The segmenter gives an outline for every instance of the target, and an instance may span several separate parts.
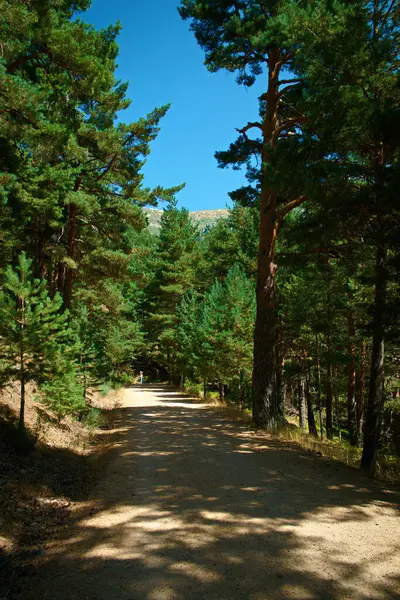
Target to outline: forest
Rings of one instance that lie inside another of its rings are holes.
[[[371,475],[400,464],[400,308],[399,304],[400,236],[400,3],[396,1],[288,0],[182,0],[178,9],[204,53],[205,69],[235,73],[237,84],[249,87],[261,79],[265,89],[259,99],[259,120],[238,123],[228,149],[215,148],[216,167],[245,171],[247,185],[232,191],[228,217],[202,229],[192,222],[188,210],[178,207],[180,181],[174,188],[148,187],[142,170],[170,106],[160,106],[134,123],[124,121],[128,84],[117,77],[119,23],[99,30],[84,20],[91,0],[0,0],[0,386],[18,382],[20,393],[19,427],[23,428],[27,384],[34,383],[41,402],[61,420],[66,414],[84,422],[92,414],[88,391],[103,385],[130,385],[141,369],[148,380],[164,380],[205,396],[211,395],[251,415],[255,426],[277,430],[291,419],[310,436],[355,448],[363,471]],[[164,208],[158,235],[149,232],[146,207]]]

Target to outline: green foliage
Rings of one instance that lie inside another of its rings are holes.
[[[58,420],[60,420],[67,415],[81,419],[88,411],[84,395],[84,388],[79,380],[77,371],[67,365],[65,366],[70,369],[58,374],[49,381],[40,386],[40,401],[55,414]]]
[[[206,381],[228,384],[237,392],[236,395],[243,404],[248,388],[251,371],[251,342],[253,334],[255,305],[254,290],[252,282],[248,279],[238,265],[234,265],[222,281],[216,280],[203,299],[193,292],[186,295],[177,311],[177,320],[176,337],[179,342],[179,350],[185,374],[200,377]]]
[[[3,368],[2,375],[3,381],[18,380],[21,386],[21,425],[23,425],[23,409],[25,385],[28,381],[45,382],[60,368],[60,347],[71,341],[71,332],[67,323],[68,313],[59,313],[62,302],[61,296],[57,295],[51,300],[46,288],[46,281],[33,279],[31,267],[32,262],[23,252],[19,257],[15,271],[10,265],[5,272],[4,277],[3,290],[0,295],[0,350]]]
[[[229,271],[225,280],[221,283],[216,281],[204,299],[202,322],[205,350],[209,357],[210,371],[214,378],[224,383],[233,383],[237,385],[245,378],[249,378],[251,372],[252,358],[251,343],[253,336],[255,309],[255,300],[253,284],[246,277],[238,266],[234,265]]]
[[[26,381],[38,383],[42,402],[59,418],[69,415],[95,427],[99,415],[84,402],[90,388],[100,387],[103,393],[131,381],[134,372],[166,371],[171,381],[190,381],[191,391],[225,389],[228,401],[246,409],[250,405],[256,279],[258,293],[267,292],[270,328],[260,361],[268,386],[277,390],[273,410],[296,413],[302,389],[307,399],[309,425],[314,418],[321,434],[344,441],[340,451],[358,461],[360,450],[344,444],[359,444],[369,383],[372,412],[384,428],[377,466],[392,462],[385,454],[399,444],[393,423],[398,414],[399,273],[400,269],[399,160],[399,3],[334,0],[209,2],[182,0],[180,10],[205,53],[206,66],[212,71],[224,69],[236,74],[238,83],[251,86],[260,74],[267,86],[259,100],[259,119],[244,126],[228,150],[215,154],[219,166],[246,170],[247,185],[231,194],[235,204],[227,217],[204,229],[194,226],[186,209],[178,210],[175,195],[183,186],[147,188],[141,171],[169,106],[159,106],[133,124],[123,121],[128,104],[127,84],[116,80],[119,24],[98,31],[80,18],[90,1],[0,0],[1,20],[0,95],[0,382],[21,381],[21,424]],[[158,238],[149,234],[144,208],[160,201],[166,202]],[[383,341],[386,345],[385,372],[369,375]],[[274,236],[259,247],[260,231],[266,231],[264,216]],[[382,256],[381,276],[376,260],[377,248]],[[257,272],[257,255],[264,267]]]
[[[154,256],[153,277],[148,289],[149,305],[148,326],[151,331],[151,339],[155,344],[155,358],[168,367],[171,378],[177,377],[180,368],[178,352],[179,342],[176,338],[176,309],[180,304],[185,293],[193,286],[195,279],[195,263],[197,255],[198,239],[198,232],[196,227],[191,223],[187,209],[177,210],[175,201],[168,205],[162,216],[158,245]]]

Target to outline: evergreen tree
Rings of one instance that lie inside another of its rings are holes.
[[[297,110],[296,101],[301,93],[300,79],[291,77],[287,74],[295,57],[297,46],[295,42],[288,43],[288,38],[283,34],[286,15],[286,2],[245,0],[238,2],[213,2],[205,3],[198,0],[182,0],[180,13],[183,18],[191,20],[191,27],[199,43],[206,53],[205,65],[212,71],[223,69],[238,73],[237,82],[250,87],[259,75],[266,71],[267,86],[260,98],[260,121],[250,122],[239,130],[239,139],[225,152],[217,152],[217,158],[220,166],[246,167],[249,185],[230,195],[242,204],[259,206],[260,228],[256,293],[257,305],[254,346],[252,395],[253,393],[253,420],[259,425],[272,425],[281,419],[277,395],[274,363],[275,359],[276,324],[275,309],[276,241],[279,224],[291,210],[303,203],[305,198],[302,194],[291,196],[279,196],[273,184],[273,165],[271,161],[271,152],[282,139],[295,133],[304,121],[304,115]],[[250,132],[255,132],[260,137],[252,138]]]
[[[67,326],[67,313],[60,314],[62,299],[58,294],[52,300],[46,289],[47,282],[33,279],[31,266],[33,262],[23,253],[19,256],[17,268],[8,267],[4,275],[3,291],[0,295],[0,347],[3,370],[2,376],[3,380],[17,380],[20,384],[20,416],[19,421],[20,427],[24,427],[25,391],[26,383],[30,381],[40,382],[50,378],[59,366],[60,344],[64,344],[70,341],[71,334]]]
[[[149,301],[149,326],[151,330],[151,338],[155,346],[156,355],[168,370],[171,378],[177,378],[181,373],[181,366],[178,360],[178,354],[179,342],[176,337],[176,309],[180,304],[185,294],[193,286],[195,273],[194,268],[197,250],[198,238],[197,228],[191,223],[188,211],[184,209],[176,209],[176,201],[171,201],[164,211],[162,216],[158,247],[154,259],[154,277],[149,287],[148,293]]]
[[[234,265],[223,282],[216,281],[210,290],[205,296],[204,301],[201,329],[202,333],[205,359],[209,372],[208,379],[216,379],[220,384],[222,392],[224,384],[232,384],[238,392],[242,405],[244,400],[245,382],[249,380],[251,369],[251,345],[254,329],[254,293],[252,283],[238,266]]]
[[[378,446],[383,400],[384,370],[384,342],[388,327],[385,316],[390,286],[388,264],[391,256],[398,251],[397,221],[399,209],[395,190],[398,180],[398,153],[399,141],[397,125],[400,99],[397,74],[399,66],[398,32],[399,26],[399,2],[374,1],[368,2],[360,0],[352,3],[340,2],[332,4],[330,13],[325,12],[325,2],[315,3],[315,10],[301,9],[293,1],[291,14],[296,17],[296,27],[288,20],[288,39],[301,40],[302,52],[298,53],[292,67],[302,79],[307,90],[301,109],[307,114],[308,120],[304,125],[302,139],[289,140],[280,147],[286,157],[281,163],[277,157],[282,172],[290,159],[292,179],[304,181],[308,198],[318,199],[322,206],[315,222],[329,222],[338,237],[356,240],[375,252],[375,296],[372,323],[371,369],[362,468],[370,473],[374,473]]]
[[[202,235],[199,254],[199,260],[196,266],[196,287],[203,292],[210,288],[216,278],[222,281],[234,264],[241,266],[249,277],[255,277],[257,269],[256,263],[259,229],[259,218],[258,211],[253,208],[236,205],[229,210],[228,219],[220,219]]]

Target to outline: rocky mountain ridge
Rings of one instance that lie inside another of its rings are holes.
[[[201,230],[215,223],[219,218],[227,218],[228,214],[228,209],[216,209],[214,210],[192,211],[189,214],[191,219],[199,228]],[[149,230],[153,233],[157,233],[161,226],[161,218],[163,210],[151,208],[147,208],[145,211],[149,221]]]

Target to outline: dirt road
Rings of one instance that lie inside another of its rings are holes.
[[[48,547],[26,592],[26,600],[237,600],[332,599],[371,600],[400,598],[400,529],[395,492],[386,491],[364,479],[358,473],[267,437],[252,433],[246,427],[211,409],[183,398],[165,388],[144,388],[125,391],[113,434],[115,442],[101,484],[96,491],[91,514],[77,519]]]

